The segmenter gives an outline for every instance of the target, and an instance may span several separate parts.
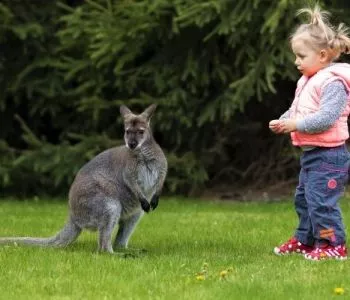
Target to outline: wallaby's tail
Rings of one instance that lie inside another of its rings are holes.
[[[60,231],[54,236],[46,238],[24,237],[6,237],[0,238],[0,245],[7,244],[12,244],[14,243],[26,245],[34,245],[44,247],[64,247],[75,241],[81,232],[82,229],[71,221],[70,218],[61,231]]]

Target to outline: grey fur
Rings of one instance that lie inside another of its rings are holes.
[[[83,229],[89,229],[98,230],[99,234],[98,250],[113,253],[113,248],[126,248],[130,237],[143,214],[155,209],[163,186],[167,171],[167,160],[162,150],[153,137],[150,127],[150,119],[157,105],[152,104],[142,113],[138,115],[133,114],[125,105],[121,106],[120,111],[124,121],[124,135],[125,145],[109,149],[101,153],[83,166],[77,174],[71,186],[69,193],[69,218],[63,229],[54,236],[48,238],[14,237],[0,238],[0,244],[7,244],[14,243],[32,245],[58,247],[64,247],[75,241]],[[113,246],[111,238],[114,227],[118,222],[119,228]]]

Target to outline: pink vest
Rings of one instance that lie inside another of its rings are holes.
[[[291,133],[292,143],[296,146],[309,146],[332,147],[338,146],[344,144],[349,137],[347,121],[350,111],[350,65],[343,63],[337,63],[321,70],[311,77],[302,76],[298,82],[294,100],[291,107],[291,113],[290,117],[294,119],[302,119],[307,115],[315,112],[319,110],[322,89],[329,83],[336,80],[341,80],[344,84],[348,92],[348,101],[346,107],[338,120],[334,123],[332,127],[325,131],[320,133],[310,134],[296,131]]]

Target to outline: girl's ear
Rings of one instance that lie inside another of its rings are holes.
[[[330,60],[329,57],[329,53],[324,49],[323,48],[320,52],[320,61],[323,63],[325,63],[329,61]]]

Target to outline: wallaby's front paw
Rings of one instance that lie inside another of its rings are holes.
[[[144,211],[148,213],[149,212],[151,207],[147,200],[145,199],[140,199],[141,206]]]
[[[151,209],[154,210],[155,210],[158,205],[159,199],[159,195],[157,195],[155,194],[152,198],[150,204]]]

